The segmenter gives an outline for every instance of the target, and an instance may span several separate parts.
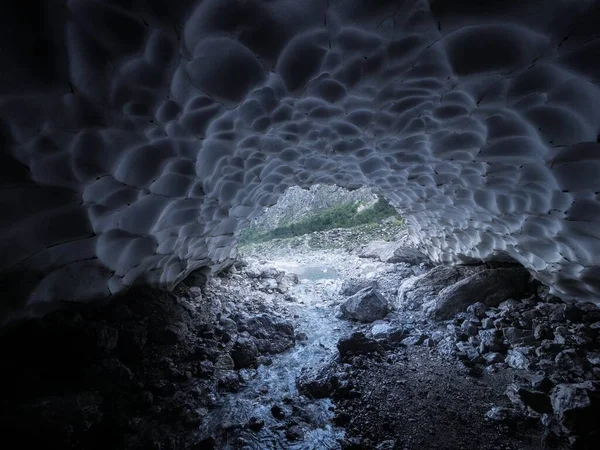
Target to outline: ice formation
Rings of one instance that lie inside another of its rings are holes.
[[[1,315],[6,318],[35,314],[58,300],[85,300],[113,295],[140,281],[171,287],[196,267],[222,267],[235,251],[236,233],[291,185],[333,184],[352,189],[365,185],[384,195],[408,219],[415,240],[435,261],[450,262],[507,257],[517,260],[564,298],[595,300],[600,292],[600,143],[600,15],[597,1],[576,0],[540,1],[334,0],[205,0],[201,2],[66,0],[61,3],[40,1],[38,12],[14,1],[2,6],[3,69],[0,78],[1,274],[6,288]]]

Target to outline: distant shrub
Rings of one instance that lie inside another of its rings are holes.
[[[371,223],[376,223],[384,219],[392,217],[398,221],[402,221],[401,217],[391,205],[384,198],[379,198],[375,204],[357,213],[359,202],[354,202],[341,204],[314,214],[299,221],[286,224],[269,231],[261,231],[253,227],[245,228],[240,234],[240,245],[255,242],[262,242],[279,238],[288,238],[305,234],[337,228],[350,228]]]

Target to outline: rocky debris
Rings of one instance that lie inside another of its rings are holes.
[[[339,307],[343,318],[363,322],[372,322],[376,320],[381,319],[387,315],[389,311],[388,302],[378,290],[372,287],[368,287],[356,293],[347,300]]]
[[[266,356],[283,351],[294,345],[294,329],[290,322],[276,315],[283,307],[270,305],[271,300],[283,305],[280,281],[275,290],[263,284],[266,279],[295,280],[284,274],[264,271],[256,278],[250,278],[241,270],[233,269],[215,277],[190,277],[191,281],[202,279],[202,288],[182,282],[176,289],[176,295],[148,288],[135,288],[113,302],[76,305],[76,310],[57,312],[15,328],[4,335],[0,341],[6,382],[0,392],[2,399],[1,429],[6,437],[18,435],[20,443],[27,447],[53,446],[59,448],[212,448],[216,448],[216,441],[206,441],[197,434],[209,410],[215,407],[221,396],[242,390],[248,377],[244,372],[258,365]]]
[[[463,311],[470,305],[476,302],[489,306],[498,306],[502,301],[512,298],[522,298],[528,291],[529,272],[522,268],[502,268],[483,270],[440,290],[436,298],[424,305],[424,311],[428,316],[437,320],[445,320],[450,319],[457,313]]]

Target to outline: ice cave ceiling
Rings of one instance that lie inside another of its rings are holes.
[[[24,2],[8,2],[1,7],[2,69],[0,76],[0,200],[1,204],[0,265],[4,294],[2,320],[37,313],[56,300],[84,300],[116,294],[137,281],[171,286],[196,267],[221,267],[235,251],[235,236],[247,219],[259,213],[290,186],[328,183],[350,188],[368,185],[391,201],[409,221],[415,241],[437,262],[450,262],[508,256],[518,261],[565,299],[596,300],[600,291],[600,25],[599,2],[582,0],[538,1],[233,0],[177,1],[159,0],[38,1],[37,10]]]

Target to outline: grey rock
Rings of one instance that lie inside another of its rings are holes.
[[[376,320],[381,319],[387,315],[389,311],[388,303],[381,293],[375,289],[371,288],[366,288],[356,293],[340,306],[340,310],[344,318],[361,322],[372,322]]]
[[[496,352],[491,352],[484,355],[484,359],[485,359],[487,364],[493,364],[502,363],[505,361],[505,357],[501,354]]]
[[[530,361],[526,356],[519,352],[513,350],[509,350],[505,361],[507,365],[513,368],[523,370],[527,370],[530,365]]]
[[[505,348],[499,331],[495,329],[488,330],[480,330],[478,334],[480,341],[480,345],[479,349],[482,354],[489,352],[502,352]]]
[[[415,334],[417,335],[410,336],[402,340],[401,343],[406,346],[409,346],[422,345],[427,337],[427,335],[423,334]]]
[[[532,416],[539,417],[545,413],[552,413],[552,409],[550,397],[545,393],[524,388],[515,383],[512,383],[507,387],[506,394],[512,403]]]
[[[379,343],[375,340],[368,338],[361,332],[355,332],[351,336],[343,338],[338,341],[337,347],[341,357],[343,357],[371,353],[380,353],[382,349]]]
[[[531,344],[536,342],[533,331],[529,330],[524,330],[513,327],[503,329],[503,333],[504,337],[510,346],[515,346]]]
[[[429,264],[429,258],[418,250],[414,248],[405,246],[401,246],[396,248],[391,256],[387,258],[384,262],[393,263],[406,263],[412,265]]]
[[[436,299],[424,307],[424,311],[428,316],[437,320],[449,320],[457,313],[464,310],[470,305],[478,301],[489,306],[496,306],[506,299],[523,296],[528,288],[529,273],[523,268],[501,268],[481,271],[457,282],[441,290]]]
[[[243,337],[239,337],[233,346],[231,352],[231,356],[234,362],[235,369],[252,368],[257,366],[257,359],[259,354],[256,345],[253,340],[254,339]]]
[[[235,363],[233,359],[230,355],[226,354],[220,356],[219,357],[215,363],[214,367],[219,370],[233,370],[235,366]]]
[[[563,430],[568,433],[575,433],[577,434],[586,432],[597,427],[597,415],[600,407],[599,400],[598,386],[593,383],[588,381],[588,382],[572,384],[558,384],[553,390],[551,396],[551,403],[554,414]]]
[[[594,366],[600,366],[600,352],[591,352],[587,353],[586,357],[590,364],[592,364]]]
[[[424,275],[410,277],[403,281],[398,289],[397,302],[399,308],[404,309],[413,310],[428,302],[433,301],[441,290],[474,273],[483,269],[479,267],[461,266],[439,266],[434,268]]]
[[[378,289],[378,284],[377,280],[370,280],[358,278],[351,278],[343,281],[339,291],[340,295],[347,296],[351,296],[364,289],[369,288],[373,288]]]
[[[483,303],[479,302],[477,302],[467,307],[467,312],[468,312],[476,316],[477,318],[482,319],[486,318],[486,311],[488,310],[488,306]]]
[[[295,334],[293,326],[291,322],[277,317],[267,313],[263,313],[253,316],[244,316],[236,317],[236,322],[240,331],[247,331],[254,339],[255,345],[260,353],[264,353],[273,354],[280,353],[294,346],[295,342]]]

